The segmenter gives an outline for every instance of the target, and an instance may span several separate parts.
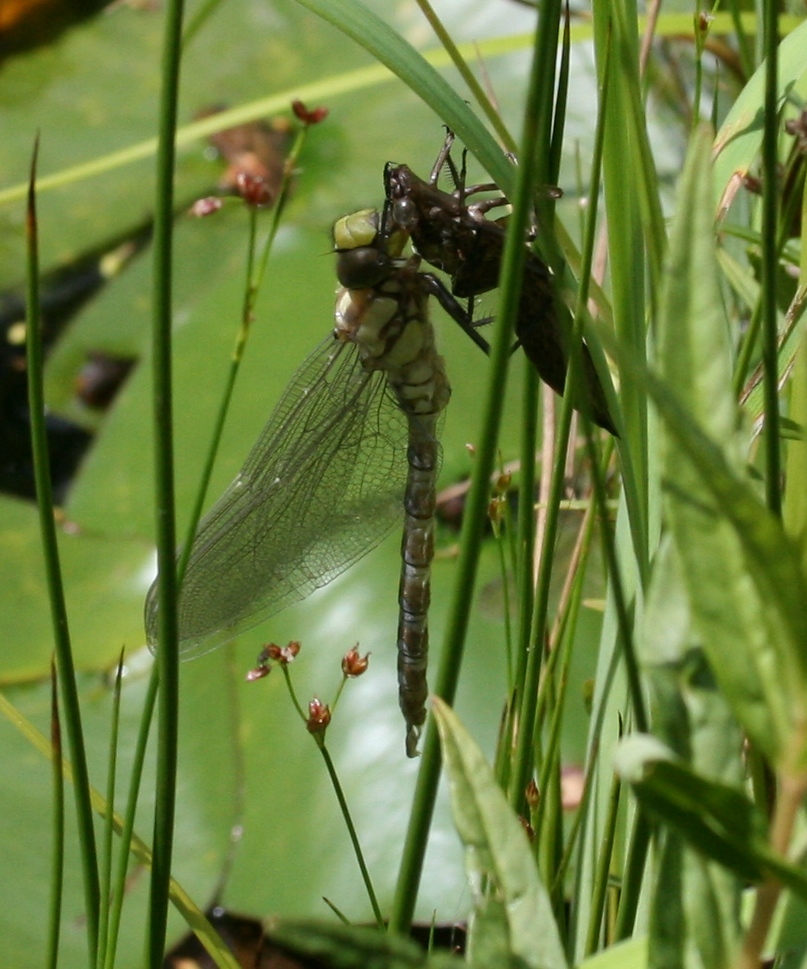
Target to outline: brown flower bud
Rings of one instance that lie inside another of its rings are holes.
[[[291,641],[285,647],[281,647],[274,643],[268,644],[264,647],[268,659],[283,665],[288,665],[296,657],[300,650],[300,643],[296,641]]]
[[[309,715],[306,725],[308,731],[313,734],[324,733],[331,720],[331,713],[329,707],[315,697],[308,704]]]
[[[329,109],[322,106],[309,110],[301,100],[294,100],[291,105],[294,113],[300,122],[307,126],[320,123],[328,116]]]
[[[192,216],[201,218],[209,216],[217,212],[222,206],[222,199],[216,196],[208,196],[196,200],[191,207],[190,212]]]
[[[347,677],[357,677],[363,674],[368,668],[370,652],[363,657],[359,655],[358,644],[346,653],[342,660],[342,672]]]
[[[272,204],[274,198],[267,180],[260,175],[256,175],[243,169],[236,174],[236,184],[237,192],[249,207],[266,207]]]

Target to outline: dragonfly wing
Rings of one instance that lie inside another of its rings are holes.
[[[179,604],[180,649],[185,658],[207,652],[327,583],[378,544],[400,519],[407,469],[407,421],[386,390],[385,375],[365,371],[353,346],[329,338],[317,348],[294,376],[235,480],[200,523],[185,573]],[[146,625],[150,645],[154,644],[157,628],[156,586],[151,587],[146,603]]]

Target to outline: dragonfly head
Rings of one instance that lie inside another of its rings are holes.
[[[343,217],[336,222],[333,229],[334,249],[337,255],[337,276],[341,285],[349,289],[368,289],[376,287],[388,277],[395,266],[395,260],[400,255],[407,237],[397,230],[388,235],[381,227],[381,223],[387,221],[374,209],[365,209]]]

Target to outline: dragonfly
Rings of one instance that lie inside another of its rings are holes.
[[[434,548],[436,481],[442,455],[438,439],[441,417],[451,393],[442,357],[438,354],[427,304],[433,289],[430,275],[420,271],[420,256],[403,254],[409,235],[394,224],[387,204],[382,211],[366,209],[340,219],[333,228],[338,280],[334,329],[297,370],[235,479],[202,520],[193,541],[181,587],[178,608],[180,651],[184,659],[210,651],[334,579],[378,544],[403,517],[402,562],[399,588],[398,657],[399,703],[406,723],[406,755],[415,757],[426,714],[430,568]],[[156,581],[146,597],[145,622],[149,645],[156,645],[159,604]]]
[[[455,135],[449,130],[444,144],[427,180],[421,179],[407,165],[388,163],[385,169],[385,192],[395,225],[410,235],[415,248],[424,260],[450,277],[452,297],[472,300],[497,287],[506,235],[506,217],[495,220],[488,219],[488,212],[510,203],[494,182],[466,186],[464,161],[459,174],[450,154]],[[518,341],[541,378],[559,395],[563,396],[568,366],[567,336],[562,328],[551,270],[528,245],[516,323]],[[601,383],[586,343],[582,345],[583,387],[591,417],[599,426],[618,436]],[[467,331],[472,328],[470,311],[442,299],[443,305]],[[456,187],[452,193],[438,188],[440,174],[446,166],[451,171]],[[470,201],[475,196],[496,191],[496,197]]]

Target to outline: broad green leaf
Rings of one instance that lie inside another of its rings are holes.
[[[660,844],[657,864],[658,882],[654,887],[653,900],[649,919],[648,962],[653,969],[668,966],[685,966],[689,941],[684,910],[684,881],[683,876],[685,844],[675,833],[668,832]]]
[[[668,825],[694,849],[748,881],[759,882],[766,876],[773,875],[803,898],[807,897],[807,870],[784,860],[773,852],[768,842],[767,819],[740,789],[711,781],[699,776],[654,737],[636,734],[621,742],[615,760],[615,769],[631,785],[638,800],[653,814]]]
[[[637,734],[627,738],[620,744],[615,759],[615,769],[630,784],[641,803],[672,827],[690,844],[702,853],[734,871],[742,878],[756,882],[762,879],[763,869],[752,847],[752,843],[763,844],[767,833],[766,819],[739,789],[707,781],[676,759],[671,751],[653,737]]]
[[[693,621],[714,672],[737,718],[762,750],[778,764],[785,757],[792,765],[805,755],[797,730],[807,706],[807,618],[803,606],[807,593],[798,553],[778,522],[763,505],[741,472],[743,458],[736,409],[732,396],[730,342],[718,281],[713,228],[709,205],[711,186],[708,134],[696,133],[679,190],[679,203],[671,234],[658,336],[659,368],[667,386],[651,379],[647,385],[665,422],[662,443],[662,470],[666,486],[668,515],[689,595]]]
[[[708,128],[700,128],[693,135],[685,167],[678,185],[676,214],[672,225],[665,267],[665,282],[659,316],[658,351],[661,374],[674,386],[693,414],[711,434],[730,449],[735,439],[737,423],[736,407],[731,390],[731,339],[720,288],[713,221],[707,205],[711,193],[712,177]],[[731,449],[732,457],[737,461],[737,450]]]
[[[153,555],[143,542],[110,538],[96,531],[82,533],[69,523],[58,532],[61,562],[64,575],[76,667],[82,670],[103,668],[113,663],[124,645],[128,655],[143,644],[142,602]],[[46,674],[53,649],[53,633],[40,540],[41,534],[35,505],[3,495],[0,499],[0,543],[6,552],[0,559],[0,608],[3,612],[3,648],[0,657],[0,677],[5,685],[33,681]]]
[[[263,640],[302,639],[304,649],[293,674],[302,696],[332,697],[340,677],[339,658],[356,641],[373,653],[371,670],[343,693],[328,739],[384,906],[391,898],[417,765],[404,760],[402,726],[395,696],[395,639],[400,538],[395,536],[340,581],[280,615],[235,647],[184,665],[176,868],[182,883],[203,907],[219,882],[234,823],[244,827],[221,901],[238,910],[289,915],[321,914],[326,894],[358,921],[369,912],[350,843],[317,751],[295,716],[279,676],[248,686],[242,680]],[[328,90],[329,121],[311,132],[269,270],[209,497],[230,481],[297,366],[333,325],[334,276],[328,229],[337,215],[383,201],[383,167],[392,158],[426,176],[444,139],[438,117],[351,41],[292,0],[249,0],[219,7],[189,47],[183,71],[183,122],[212,102],[253,109],[315,88]],[[95,420],[99,434],[74,484],[67,517],[72,530],[61,539],[68,605],[80,669],[93,781],[101,787],[107,764],[108,693],[103,671],[124,644],[129,652],[143,643],[142,602],[153,573],[149,378],[142,334],[148,320],[151,285],[148,252],[129,264],[69,327],[49,362],[49,403],[76,417],[75,405],[66,406],[78,365],[89,348],[141,353],[141,361],[112,408]],[[163,9],[120,7],[64,36],[57,45],[4,64],[1,103],[4,115],[0,189],[25,177],[32,130],[42,128],[44,174],[100,159],[152,137]],[[179,216],[175,270],[177,454],[180,516],[186,516],[238,322],[247,235],[244,213],[234,211],[192,224]],[[46,842],[51,806],[47,766],[5,723],[0,788],[6,794],[0,854],[21,877],[0,915],[1,961],[22,969],[43,963],[49,859]],[[5,498],[0,502],[5,682],[25,680],[12,694],[42,730],[47,730],[47,692],[37,682],[47,671],[51,641],[34,506]],[[42,195],[40,234],[46,266],[102,245],[150,215],[152,164],[149,159],[51,189]],[[453,396],[443,437],[445,482],[462,479],[471,463],[464,445],[475,438],[486,359],[438,310],[440,348],[450,362]],[[502,607],[473,608],[473,648],[458,703],[492,744],[505,688],[503,651],[486,648],[501,638]],[[445,805],[438,806],[418,916],[453,914],[464,889],[461,855]],[[221,169],[198,141],[185,145],[177,177],[177,199],[212,189]],[[140,965],[148,879],[135,872],[126,902],[131,917],[119,965]],[[0,265],[6,283],[22,276],[21,206],[18,200],[3,208],[4,243]],[[512,116],[520,110],[523,56],[488,61],[492,83]],[[67,879],[64,964],[83,965],[81,899],[76,877]],[[435,563],[430,623],[437,662],[454,559],[448,554]],[[120,775],[126,777],[143,693],[135,673],[125,681]],[[500,17],[476,0],[472,31],[490,35],[505,29]],[[448,21],[453,35],[471,45],[467,6]],[[374,7],[403,31],[412,27],[411,10]],[[500,580],[499,558],[490,548],[479,584]],[[516,454],[517,412],[512,410],[503,451],[507,461]],[[515,9],[505,28],[526,30],[534,15]],[[363,72],[364,84],[347,88],[338,82]],[[441,532],[440,551],[455,538]],[[144,808],[154,796],[146,784]]]
[[[648,964],[647,937],[636,935],[593,955],[579,963],[578,969],[646,969]]]
[[[741,931],[739,916],[739,879],[726,869],[693,850],[677,832],[668,830],[661,842],[657,866],[658,878],[655,885],[649,937],[650,965],[656,967],[679,966],[697,969],[706,966],[718,969],[732,965],[737,952]]]
[[[526,965],[540,969],[565,969],[567,964],[548,894],[541,882],[525,832],[509,805],[481,751],[450,708],[440,700],[434,699],[434,709],[450,786],[453,818],[465,849],[466,867],[474,899],[474,912],[468,946],[470,965],[484,967],[505,963],[512,956],[523,959]]]
[[[683,901],[690,936],[694,942],[695,952],[690,952],[689,965],[698,966],[726,967],[734,964],[743,933],[743,926],[740,919],[742,895],[745,885],[734,873],[687,848],[685,856]]]
[[[50,859],[41,851],[43,832],[37,821],[38,814],[36,802],[50,786],[51,739],[37,728],[21,706],[16,707],[4,694],[0,699],[0,730],[6,760],[12,769],[4,779],[3,788],[6,798],[4,817],[6,828],[13,832],[10,845],[4,847],[4,860],[21,874],[16,905],[29,914],[32,922],[22,930],[34,934],[41,911],[37,906],[37,894],[48,889]],[[151,850],[135,829],[131,846],[132,873],[127,896],[128,919],[124,919],[121,931],[121,949],[128,950],[143,941],[139,926],[147,916],[147,880],[141,877],[151,864]],[[203,913],[181,884],[172,878],[170,889],[171,906],[209,952],[218,954],[218,964],[224,969],[237,969],[237,962],[227,950]],[[96,704],[91,703],[86,693],[82,695],[90,759],[106,744],[107,710],[99,710],[97,684],[92,684]],[[83,918],[66,917],[60,947],[78,965],[86,959]],[[226,758],[207,751],[207,769],[217,778],[207,791],[212,814],[220,812],[221,779],[227,768]],[[17,938],[7,931],[2,938],[2,953],[5,964],[23,966],[30,951],[17,948]],[[68,886],[75,879],[78,867],[76,843],[68,839],[66,850]],[[105,817],[110,808],[101,792],[91,787],[92,806],[98,817]],[[131,697],[123,699],[123,718],[138,723],[143,697],[138,696],[139,703],[132,710]],[[118,836],[123,826],[119,805],[111,805],[114,815],[112,828]],[[24,705],[42,713],[29,691],[18,694]],[[129,767],[131,750],[119,750],[123,767]],[[62,770],[68,784],[72,777],[71,766],[66,760]],[[71,892],[65,892],[65,913],[72,913]],[[177,844],[182,844],[189,832],[185,830],[177,833]],[[210,859],[198,859],[201,868],[207,867],[210,875]],[[180,789],[187,774],[187,766],[180,769]],[[142,676],[133,691],[146,687]],[[207,713],[221,725],[218,713],[211,715],[209,704]]]
[[[694,620],[713,669],[738,720],[771,759],[797,767],[804,754],[797,730],[805,705],[805,677],[803,647],[805,640],[803,604],[806,593],[799,553],[779,523],[760,502],[750,486],[737,477],[714,442],[706,437],[663,387],[654,385],[653,396],[677,445],[668,454],[675,468],[669,481],[671,518],[689,589]]]
[[[688,591],[676,546],[668,535],[663,539],[655,560],[640,642],[642,662],[654,690],[653,718],[655,734],[704,775],[728,783],[740,784],[745,774],[741,753],[743,736],[719,688],[692,623]]]
[[[689,601],[676,548],[668,534],[663,540],[655,561],[641,639],[642,659],[651,686],[654,732],[702,776],[739,787],[743,782],[742,734],[719,689],[692,628]],[[668,831],[662,843],[656,873],[649,939],[652,965],[723,966],[730,964],[741,932],[739,913],[742,884],[733,874],[693,852],[678,834]]]

